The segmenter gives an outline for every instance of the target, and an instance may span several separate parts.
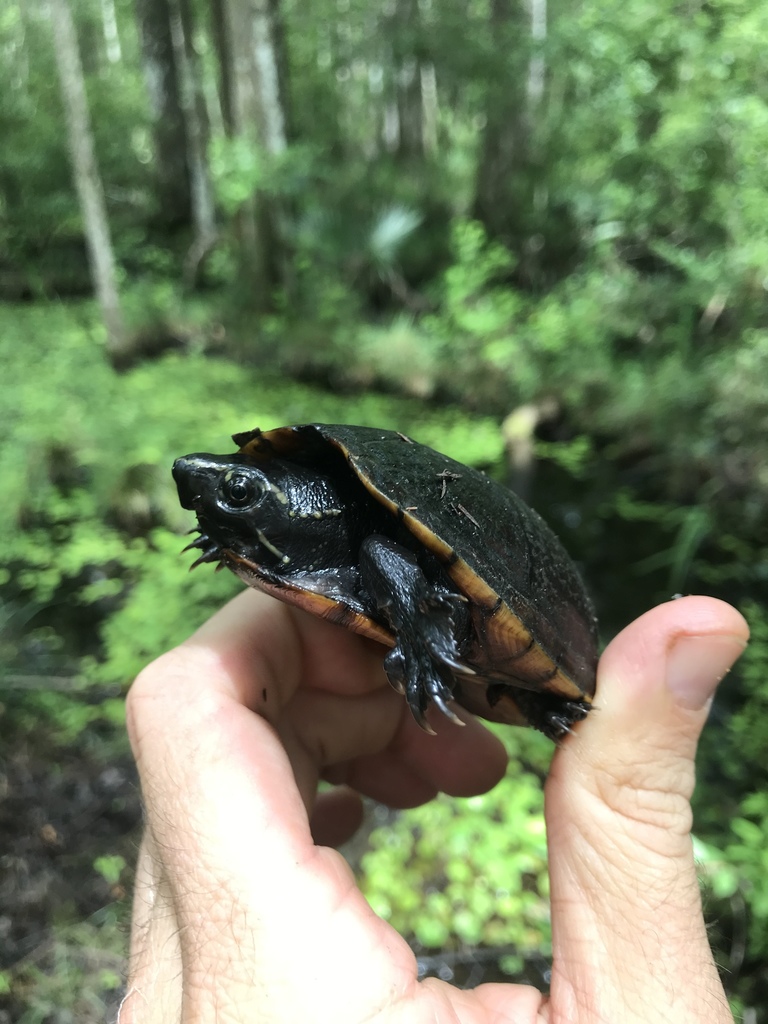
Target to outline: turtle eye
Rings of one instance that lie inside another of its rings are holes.
[[[251,477],[243,474],[233,474],[223,481],[221,492],[224,503],[232,509],[242,509],[254,503],[261,491]]]

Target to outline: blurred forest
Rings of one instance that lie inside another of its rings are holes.
[[[123,979],[130,887],[141,811],[123,730],[123,694],[139,668],[187,634],[240,586],[203,567],[190,576],[180,549],[191,518],[178,507],[169,471],[173,458],[192,450],[228,451],[233,431],[305,421],[354,422],[401,430],[516,487],[545,516],[582,567],[599,610],[604,641],[647,607],[676,593],[707,592],[735,603],[752,624],[753,644],[718,696],[701,748],[694,828],[712,940],[736,1015],[750,1024],[768,1021],[768,83],[768,7],[743,0],[581,0],[95,0],[0,0],[0,486],[4,498],[0,537],[0,1024],[88,1024],[114,1015]],[[541,786],[552,746],[529,731],[505,730],[513,764],[505,781],[485,798],[435,801],[396,818],[371,808],[367,850],[351,852],[370,902],[406,935],[428,970],[469,985],[501,975],[546,984],[549,931]]]

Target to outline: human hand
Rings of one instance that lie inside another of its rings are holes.
[[[464,992],[433,978],[418,982],[415,956],[401,937],[370,910],[343,858],[329,846],[350,836],[360,820],[360,792],[399,808],[428,801],[438,790],[464,796],[490,789],[505,771],[502,745],[473,718],[464,728],[440,719],[435,737],[425,736],[385,679],[376,645],[250,590],[240,595],[185,643],[144,670],[129,695],[128,722],[146,806],[146,832],[138,864],[129,987],[121,1011],[120,1024],[241,1024],[385,1024],[515,1022],[726,1024],[733,1021],[707,943],[690,838],[695,749],[713,688],[744,648],[748,627],[733,608],[708,598],[686,598],[653,609],[616,637],[601,659],[595,711],[556,752],[546,790],[554,944],[551,996],[522,985],[489,984]],[[341,788],[315,798],[316,784],[322,776]]]

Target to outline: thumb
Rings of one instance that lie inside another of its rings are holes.
[[[721,601],[693,596],[656,607],[628,627],[609,645],[600,662],[594,712],[556,754],[545,794],[549,838],[554,950],[552,1002],[568,1021],[668,1021],[680,1024],[732,1022],[707,941],[692,850],[690,801],[695,781],[694,756],[714,689],[747,644],[748,628],[739,613]]]

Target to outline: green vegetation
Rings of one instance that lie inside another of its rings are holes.
[[[10,797],[1,819],[26,873],[42,871],[58,856],[87,879],[87,899],[70,883],[57,903],[55,883],[28,934],[16,936],[0,966],[0,1006],[24,1023],[102,1020],[118,991],[136,817],[122,731],[123,693],[143,664],[184,637],[239,588],[235,578],[203,568],[188,576],[180,550],[190,517],[178,507],[168,470],[175,456],[193,450],[227,450],[231,432],[306,420],[358,422],[396,429],[523,487],[580,563],[598,605],[605,640],[646,607],[677,592],[714,593],[740,606],[752,625],[753,645],[718,697],[700,752],[695,825],[712,934],[735,1008],[768,1022],[768,764],[768,181],[768,97],[763,66],[768,14],[739,0],[683,8],[671,3],[551,5],[546,36],[531,37],[528,5],[441,3],[274,4],[286,32],[272,34],[281,79],[282,142],[255,86],[231,81],[238,41],[218,39],[214,11],[244,12],[245,4],[72,0],[120,284],[128,349],[116,356],[92,298],[82,219],[68,161],[62,102],[52,73],[54,44],[43,4],[0,0],[0,137],[0,257],[0,488],[0,722]],[[496,791],[471,801],[438,800],[374,831],[361,871],[368,898],[423,951],[502,946],[512,974],[549,944],[541,788],[549,747],[539,736],[507,730],[513,768]],[[160,118],[140,73],[151,13],[185,15],[187,85],[205,99],[203,115],[168,94]],[[195,139],[215,210],[215,240],[204,235],[190,171]],[[113,829],[84,842],[74,823],[101,791]],[[50,807],[67,803],[67,778],[92,780],[73,822]],[[182,150],[162,135],[176,103]],[[111,770],[124,772],[124,790],[110,789]],[[237,105],[265,116],[238,121]],[[37,837],[23,850],[15,828]]]
[[[411,934],[421,950],[461,947],[514,947],[518,956],[508,965],[509,973],[519,974],[524,956],[548,952],[550,944],[546,839],[543,815],[543,780],[550,754],[550,744],[537,734],[514,734],[510,739],[508,730],[498,730],[511,751],[507,777],[489,793],[463,801],[441,795],[426,806],[402,813],[395,822],[372,832],[370,852],[364,856],[362,866],[366,895],[374,909],[405,934]]]

